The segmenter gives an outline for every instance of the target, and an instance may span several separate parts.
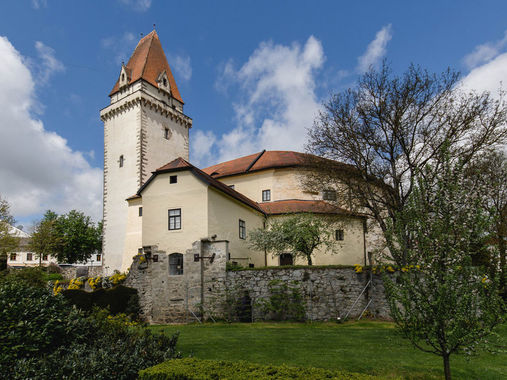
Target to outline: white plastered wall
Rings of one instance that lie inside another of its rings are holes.
[[[123,255],[121,271],[126,271],[130,266],[132,262],[132,258],[138,253],[138,249],[142,247],[142,225],[143,217],[139,215],[139,208],[142,207],[142,198],[136,198],[128,201],[128,214],[126,230],[126,237],[124,255]]]

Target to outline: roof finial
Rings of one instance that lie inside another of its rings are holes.
[[[140,36],[143,37],[143,33],[141,31]]]
[[[153,27],[154,31],[155,30],[156,24],[154,22]]]

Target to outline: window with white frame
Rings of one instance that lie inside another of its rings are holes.
[[[344,239],[344,230],[342,229],[339,229],[335,230],[335,240],[339,241],[343,241]]]
[[[271,196],[270,189],[266,189],[268,190],[263,190],[262,193],[262,201],[264,202],[269,201],[271,200]]]
[[[181,209],[172,209],[168,210],[169,223],[168,228],[170,230],[177,230],[181,229]]]
[[[327,200],[334,201],[336,200],[336,191],[331,189],[325,189],[327,190],[323,190],[323,200]]]

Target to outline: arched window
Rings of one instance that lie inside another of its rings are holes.
[[[180,253],[173,253],[169,255],[169,275],[183,275],[183,255]]]

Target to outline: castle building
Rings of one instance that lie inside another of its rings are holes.
[[[197,240],[214,239],[228,241],[228,260],[244,266],[306,264],[294,259],[289,251],[276,257],[250,249],[247,237],[250,230],[268,226],[271,221],[289,214],[308,212],[332,219],[332,232],[338,247],[336,253],[330,254],[322,250],[316,252],[312,261],[317,265],[366,263],[366,241],[365,218],[361,215],[340,208],[330,203],[337,194],[331,189],[323,189],[319,192],[306,192],[302,185],[305,154],[287,151],[264,151],[218,164],[201,170],[189,162],[189,131],[193,121],[182,112],[184,104],[157,35],[154,31],[141,39],[127,64],[121,67],[120,74],[110,94],[111,104],[100,112],[104,125],[104,230],[103,259],[105,272],[129,269],[133,257],[145,247],[155,246],[169,255],[169,275],[183,274],[183,257]]]

